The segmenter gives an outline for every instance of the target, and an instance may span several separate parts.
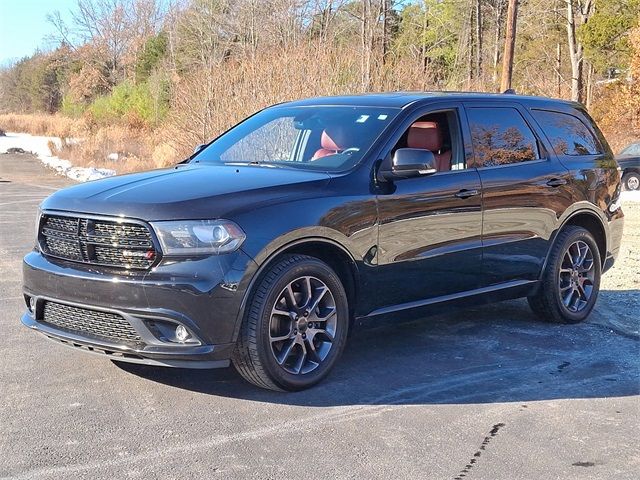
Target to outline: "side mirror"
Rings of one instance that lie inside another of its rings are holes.
[[[198,144],[194,149],[192,156],[195,155],[205,148],[208,145],[206,144]]]
[[[384,171],[380,172],[385,179],[390,180],[400,178],[408,178],[423,175],[430,175],[437,172],[435,158],[433,152],[424,149],[406,148],[399,148],[395,153],[391,162],[391,170]]]

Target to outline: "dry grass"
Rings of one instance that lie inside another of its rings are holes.
[[[61,146],[52,141],[47,144],[53,154],[70,161],[77,166],[88,166],[115,169],[119,174],[165,167],[177,162],[179,157],[175,147],[159,133],[123,125],[95,126],[82,119],[73,119],[59,115],[33,114],[0,114],[0,130],[27,133],[34,135],[57,137],[61,138]],[[118,159],[114,160],[109,157],[117,154]]]
[[[82,141],[78,142],[72,139],[63,139],[61,147],[53,150],[56,155],[70,161],[75,165],[115,169],[119,174],[165,167],[177,162],[176,149],[169,143],[164,141],[156,134],[119,126],[100,127],[91,135]]]
[[[58,114],[54,115],[44,114],[2,114],[0,117],[0,129],[7,131],[29,133],[33,135],[46,136],[53,136],[63,138],[81,138],[85,136],[89,133],[89,128],[85,121],[81,119],[75,119],[63,116]]]

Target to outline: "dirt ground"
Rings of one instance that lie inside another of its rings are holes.
[[[623,195],[623,201],[622,208],[625,215],[624,235],[620,253],[617,262],[609,272],[603,276],[602,288],[608,290],[640,290],[640,196],[633,196],[629,193],[625,192]]]
[[[608,303],[611,310],[618,313],[617,318],[608,318],[613,325],[634,336],[640,336],[640,322],[636,319],[640,318],[640,197],[639,192],[624,192],[622,207],[625,217],[624,233],[620,253],[614,266],[602,277],[601,286],[601,291],[607,291],[607,296],[603,295],[599,298],[598,303]],[[635,321],[628,321],[635,318]]]

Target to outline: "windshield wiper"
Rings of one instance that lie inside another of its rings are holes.
[[[224,162],[223,161],[224,165],[245,166],[260,166],[276,168],[279,167],[283,167],[283,165],[279,165],[274,163],[270,163],[263,161],[253,161],[249,162]]]

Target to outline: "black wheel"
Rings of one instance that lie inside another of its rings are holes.
[[[291,255],[284,258],[269,269],[256,287],[242,325],[233,359],[234,366],[245,379],[260,387],[275,390],[302,390],[317,383],[327,376],[344,348],[348,332],[348,304],[346,294],[339,278],[332,269],[320,260],[305,255]]]
[[[625,190],[632,191],[640,190],[640,174],[633,172],[629,172],[624,175],[622,180]]]
[[[538,291],[534,296],[528,297],[529,304],[533,311],[545,321],[560,323],[577,323],[584,320],[588,316],[595,304],[599,290],[601,271],[601,259],[597,245],[592,235],[585,229],[575,226],[569,226],[562,230],[558,235],[553,247]]]

